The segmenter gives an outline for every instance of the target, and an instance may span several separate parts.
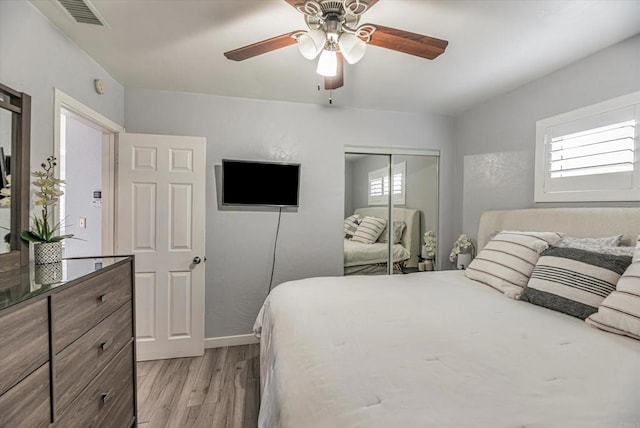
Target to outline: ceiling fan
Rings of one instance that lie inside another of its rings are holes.
[[[324,77],[324,90],[338,89],[344,85],[343,69],[345,60],[350,64],[355,64],[364,56],[367,44],[377,46],[433,60],[445,51],[448,41],[375,24],[367,24],[359,25],[360,18],[366,11],[378,2],[377,0],[284,0],[305,15],[308,31],[297,30],[224,53],[225,57],[231,60],[240,61],[279,49],[296,43],[302,55],[310,60],[320,56],[316,72]]]

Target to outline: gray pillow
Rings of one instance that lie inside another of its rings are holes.
[[[397,244],[401,242],[402,236],[406,226],[405,222],[400,220],[393,220],[393,244]],[[386,225],[377,241],[381,243],[386,243],[388,240],[388,233]]]

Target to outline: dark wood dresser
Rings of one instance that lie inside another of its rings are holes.
[[[132,427],[136,421],[136,378],[134,326],[134,260],[132,256],[123,257],[66,259],[58,265],[31,266],[8,272],[0,272],[0,428],[24,427]]]

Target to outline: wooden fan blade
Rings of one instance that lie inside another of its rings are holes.
[[[225,57],[231,60],[240,61],[273,51],[296,43],[296,39],[291,36],[302,31],[298,30],[281,35],[230,51],[224,53]]]
[[[332,90],[340,88],[344,85],[344,61],[343,56],[339,51],[337,54],[337,75],[334,77],[324,77],[324,90]]]
[[[369,44],[401,52],[428,59],[434,59],[444,52],[448,44],[448,41],[405,31],[374,24],[366,24],[375,26],[377,30],[373,32]]]
[[[367,10],[374,6],[379,0],[369,0],[368,3],[368,8]]]

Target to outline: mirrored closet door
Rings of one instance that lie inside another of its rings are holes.
[[[438,233],[438,171],[439,155],[438,151],[400,150],[390,150],[355,148],[346,148],[345,153],[345,178],[344,275],[361,274],[373,275],[386,274],[402,274],[434,269],[437,265],[435,243]],[[429,245],[425,246],[425,236],[428,232]]]

